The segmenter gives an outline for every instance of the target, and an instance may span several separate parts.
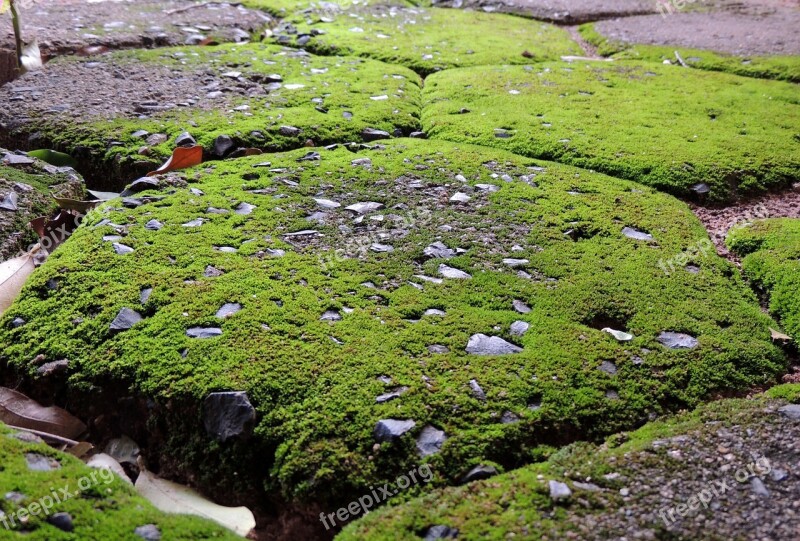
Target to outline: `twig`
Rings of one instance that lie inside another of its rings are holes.
[[[41,437],[45,439],[50,439],[57,442],[70,446],[75,446],[80,442],[45,432],[11,425],[6,425],[7,427],[12,429],[17,430],[28,432]]]
[[[684,67],[687,68],[689,67],[682,58],[678,51],[676,51],[678,50],[674,51],[675,56],[680,64]]]
[[[15,0],[9,0],[9,4],[11,13],[13,26],[15,37],[15,41],[17,56],[17,66],[19,71],[22,72],[23,68],[22,59],[22,53],[23,45],[21,33],[19,14],[15,4]]]

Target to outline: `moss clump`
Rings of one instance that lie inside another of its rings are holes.
[[[369,6],[411,6],[419,3],[415,1],[391,0],[326,0],[322,1],[306,0],[243,0],[242,4],[248,8],[264,10],[278,17],[287,17],[296,16],[302,12],[307,13],[311,12],[324,13],[329,16],[331,12],[355,8],[363,8]]]
[[[80,540],[142,540],[134,532],[136,528],[150,524],[158,527],[164,539],[186,540],[213,539],[233,540],[241,538],[212,522],[195,517],[162,513],[137,494],[133,487],[107,470],[92,469],[76,458],[35,441],[30,435],[11,430],[0,424],[0,491],[3,495],[0,505],[0,539],[41,541]],[[69,513],[75,530],[67,532],[51,524],[47,519],[57,513]],[[30,462],[53,469],[47,471],[35,471],[29,466]],[[21,508],[31,512],[20,512]]]
[[[729,75],[640,62],[577,62],[501,67],[455,69],[429,76],[424,87],[423,125],[431,137],[501,148],[528,156],[559,161],[637,181],[677,195],[689,195],[694,184],[706,183],[710,188],[709,200],[718,201],[743,193],[786,184],[800,176],[800,104],[795,84],[748,79]]]
[[[593,22],[580,26],[579,31],[583,38],[598,48],[598,53],[604,56],[611,56],[619,60],[638,60],[662,63],[667,60],[674,64],[679,63],[675,55],[676,50],[689,67],[705,70],[726,72],[742,76],[800,82],[800,56],[752,56],[744,57],[706,50],[672,46],[633,44],[607,38],[598,32]]]
[[[73,172],[62,171],[37,160],[34,164],[22,166],[9,166],[0,164],[0,200],[13,192],[17,197],[17,210],[13,211],[0,209],[0,261],[4,261],[18,255],[20,251],[25,250],[38,241],[37,235],[28,225],[31,220],[41,216],[49,216],[56,210],[57,206],[49,194],[53,193],[63,197],[80,198],[83,191],[81,179]],[[6,151],[0,148],[0,161]]]
[[[743,258],[742,267],[746,277],[762,292],[768,297],[770,310],[781,322],[787,333],[796,340],[800,337],[800,297],[797,293],[800,289],[800,219],[784,218],[757,221],[732,229],[726,241],[730,249]]]
[[[569,538],[615,539],[632,531],[657,539],[727,539],[726,535],[740,531],[740,524],[712,532],[702,519],[711,520],[710,515],[723,513],[735,522],[738,508],[761,507],[762,521],[774,520],[775,514],[765,510],[771,503],[754,503],[746,485],[740,488],[737,475],[749,464],[765,478],[769,471],[792,463],[797,455],[782,442],[753,441],[747,434],[794,431],[774,410],[782,404],[760,396],[749,400],[724,400],[700,406],[697,410],[652,422],[633,432],[615,435],[602,445],[576,444],[560,449],[546,461],[461,487],[443,489],[400,505],[379,510],[348,526],[336,539],[340,541],[419,540],[436,524],[459,532],[456,539],[471,540],[520,538],[542,540]],[[675,508],[682,504],[686,511],[699,494],[726,482],[732,490],[744,494],[737,507],[735,498],[715,497],[716,492],[708,492],[713,498],[713,509],[693,511],[683,520],[669,525],[670,511],[679,518]],[[736,449],[720,474],[714,467],[714,456],[736,439],[766,454],[766,460]],[[550,480],[565,482],[572,490],[572,496],[559,504],[552,501],[548,484]],[[772,485],[778,491],[786,488]]]
[[[29,83],[70,109],[68,114],[47,113],[50,104],[29,101],[19,102],[19,109],[4,115],[0,111],[0,122],[12,127],[0,137],[19,141],[35,133],[38,139],[67,152],[96,168],[99,161],[128,179],[154,168],[154,164],[171,154],[177,135],[188,130],[209,151],[216,136],[228,135],[237,147],[255,147],[272,151],[303,147],[309,139],[316,145],[362,140],[365,128],[406,135],[420,128],[419,115],[420,78],[412,70],[371,60],[347,57],[316,57],[301,51],[262,44],[226,45],[197,48],[184,47],[120,52],[103,57],[102,64],[79,58],[60,58],[48,64],[48,78]],[[90,105],[81,96],[64,91],[64,81],[78,76],[100,89],[116,89]],[[134,135],[142,131],[167,136],[159,142],[147,143],[147,138]],[[158,99],[151,99],[153,88],[158,88]]]
[[[532,21],[508,15],[433,8],[429,9],[388,6],[373,6],[345,10],[329,23],[321,24],[311,16],[312,25],[300,25],[293,44],[301,40],[305,49],[316,54],[338,54],[362,56],[405,66],[423,75],[455,67],[529,63],[533,61],[556,60],[565,55],[579,55],[582,51],[565,30],[546,23]],[[279,33],[277,39],[287,38]],[[324,33],[314,35],[316,29]]]
[[[222,485],[231,479],[263,485],[272,499],[344,503],[425,461],[435,470],[435,484],[456,483],[473,465],[490,461],[505,469],[541,457],[543,446],[597,437],[642,423],[649,414],[697,403],[713,391],[745,388],[772,380],[784,367],[783,354],[769,340],[770,321],[731,264],[713,255],[696,262],[700,271],[665,273],[658,263],[708,238],[685,204],[642,185],[554,163],[539,162],[501,151],[431,140],[402,139],[371,147],[340,147],[307,156],[306,150],[263,156],[206,164],[184,174],[191,187],[149,194],[165,197],[131,210],[114,201],[92,212],[68,242],[32,275],[21,296],[0,321],[1,358],[28,378],[35,376],[31,358],[70,359],[69,390],[88,399],[111,387],[159,403],[195,405],[184,409],[172,405],[169,423],[155,408],[148,428],[166,427],[169,437],[157,450],[206,486]],[[254,435],[240,446],[215,443],[204,431],[200,405],[210,391],[246,390],[259,415]],[[471,337],[479,333],[497,336],[522,348],[516,355],[476,355],[464,351]],[[397,441],[374,448],[373,428],[380,419],[414,419],[416,428]],[[449,437],[440,453],[421,459],[413,441],[427,424],[443,429]],[[667,349],[656,340],[664,330],[689,334],[699,341],[692,349]],[[125,306],[144,316],[131,330],[112,334],[108,326]],[[426,258],[424,249],[437,240],[454,252],[448,260]],[[386,208],[361,215],[343,208],[359,202],[378,202]],[[207,339],[190,338],[188,328],[219,327],[222,335]],[[469,279],[448,279],[439,274],[442,263],[472,275]],[[631,342],[616,342],[604,326],[634,334]],[[653,235],[650,242],[625,237],[625,226]],[[222,305],[237,303],[241,310],[226,318],[216,317]],[[515,320],[530,325],[523,335],[511,333]],[[387,402],[375,398],[393,390],[400,396]],[[460,204],[449,201],[457,192],[472,198]],[[117,256],[114,242],[136,250]],[[15,329],[9,323],[17,316],[28,323]],[[142,304],[141,291],[152,288]]]

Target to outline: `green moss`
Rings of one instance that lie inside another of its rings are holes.
[[[381,6],[385,5],[394,6],[416,5],[417,1],[411,0],[406,2],[402,0],[326,0],[322,1],[304,0],[243,0],[242,4],[247,7],[266,11],[278,17],[285,18],[304,12],[326,13],[326,15],[343,10],[368,6]]]
[[[49,173],[42,162],[36,162],[36,164],[22,167],[11,167],[0,164],[0,198],[11,192],[18,192],[17,211],[0,210],[0,261],[4,261],[17,255],[20,250],[24,250],[38,241],[37,235],[28,225],[31,220],[40,216],[50,216],[56,209],[55,201],[50,197],[50,193],[67,197],[79,197],[82,192],[82,187],[78,176],[64,172],[58,172],[52,167]],[[20,184],[28,187],[19,188]]]
[[[306,150],[268,156],[272,167],[257,167],[265,156],[205,164],[184,174],[204,195],[177,188],[162,200],[127,210],[112,202],[90,214],[70,240],[32,275],[21,296],[0,321],[1,356],[15,369],[33,378],[32,358],[70,359],[69,389],[90,398],[105,390],[117,399],[127,393],[171,406],[151,410],[151,429],[167,426],[170,437],[157,451],[191,472],[201,485],[260,482],[273,498],[340,503],[392,479],[420,462],[413,440],[426,424],[445,429],[449,439],[440,453],[429,458],[438,485],[455,482],[475,464],[490,461],[505,469],[542,457],[549,445],[606,435],[642,423],[650,413],[696,404],[713,391],[740,389],[771,381],[785,367],[782,352],[769,341],[771,324],[731,264],[714,255],[695,261],[701,272],[664,272],[661,262],[707,239],[706,231],[683,203],[641,185],[553,163],[538,162],[501,151],[431,140],[401,139],[374,148],[321,150],[320,161],[298,161]],[[240,445],[218,445],[204,434],[199,405],[208,392],[245,389],[260,415],[254,437]],[[440,260],[425,260],[422,249],[440,238],[448,247],[466,250],[446,262],[473,275],[470,280],[423,281],[418,275],[436,276]],[[316,210],[315,196],[349,204],[378,201],[387,208],[359,221],[342,208],[328,212],[321,225],[306,220]],[[524,348],[522,354],[482,356],[465,353],[467,342],[474,333],[497,335]],[[374,450],[373,428],[379,419],[415,419],[417,427],[403,439]],[[655,340],[662,330],[689,333],[700,341],[694,350],[668,350]],[[113,334],[108,326],[123,306],[137,310],[146,318],[129,331]],[[207,340],[187,338],[187,328],[218,325],[224,334]],[[620,233],[628,225],[653,234],[653,242],[635,241]],[[123,235],[119,242],[136,249],[131,255],[116,255],[105,235]],[[242,311],[223,321],[214,315],[224,303],[241,303]],[[600,328],[610,326],[634,334],[633,342],[619,343]],[[402,385],[409,388],[400,398],[379,404],[375,397]],[[531,325],[524,337],[512,336],[509,325],[519,319]],[[527,259],[524,274],[508,267],[503,258]],[[460,189],[473,197],[462,206],[447,202]],[[323,236],[291,239],[286,233],[315,229]],[[242,201],[257,206],[249,216],[232,212]],[[515,299],[527,303],[532,311],[520,315],[511,306]],[[338,309],[341,321],[321,321],[323,312]],[[487,399],[476,398],[468,383],[475,378]],[[392,245],[392,253],[371,252],[373,243]],[[487,195],[474,186],[493,183],[500,190]],[[147,230],[144,224],[155,219],[165,225],[160,231]],[[225,274],[215,277],[203,276],[209,264]],[[519,423],[500,422],[506,411],[519,417]],[[10,320],[21,316],[28,324],[12,330]],[[143,288],[154,288],[144,306],[139,299]],[[616,375],[598,369],[605,362],[615,364]],[[443,317],[422,314],[433,307],[447,312]],[[430,345],[447,346],[448,353],[429,353]],[[182,226],[199,217],[205,221],[199,228]],[[207,213],[209,207],[228,210],[227,214]],[[369,167],[351,161],[369,157]]]
[[[434,8],[428,9],[379,6],[346,10],[328,24],[299,25],[297,37],[312,33],[310,40],[302,46],[314,54],[339,54],[363,56],[408,67],[423,75],[454,67],[509,64],[525,64],[533,61],[556,60],[565,55],[579,55],[582,51],[565,30],[551,25],[507,15]],[[313,30],[322,30],[322,35],[313,35]]]
[[[638,60],[662,63],[667,60],[674,64],[680,63],[675,55],[676,50],[688,66],[698,69],[731,73],[736,75],[796,82],[800,82],[800,56],[752,56],[744,57],[706,50],[672,46],[633,44],[607,38],[598,32],[593,22],[580,26],[579,31],[583,38],[598,48],[598,53],[604,56],[611,56],[619,60]]]
[[[791,384],[783,384],[770,388],[765,394],[770,398],[786,400],[786,401],[794,403],[800,403],[800,384],[796,383]]]
[[[757,221],[732,229],[726,241],[731,250],[743,258],[742,267],[746,277],[760,290],[768,296],[770,311],[779,318],[788,334],[796,339],[800,336],[800,298],[797,294],[800,287],[800,219],[784,218]]]
[[[424,92],[423,126],[430,136],[457,142],[466,142],[506,149],[523,155],[563,162],[637,181],[679,195],[689,195],[692,185],[705,182],[711,187],[710,201],[725,200],[738,193],[753,192],[787,184],[800,176],[800,101],[794,84],[736,77],[731,75],[639,62],[573,62],[519,67],[515,66],[453,69],[427,77]]]
[[[10,136],[19,138],[32,133],[95,167],[100,162],[129,178],[131,170],[144,160],[152,166],[172,153],[175,136],[187,130],[209,151],[214,139],[223,134],[230,136],[238,146],[259,148],[272,151],[303,147],[309,138],[317,145],[348,141],[360,141],[365,127],[407,134],[419,129],[419,77],[408,69],[366,59],[343,57],[316,57],[296,50],[261,44],[227,45],[197,48],[182,47],[118,52],[104,57],[104,65],[124,69],[136,66],[151,66],[155,86],[188,85],[192,94],[177,94],[184,97],[199,94],[195,103],[129,119],[134,113],[130,98],[123,95],[106,109],[100,106],[86,112],[79,123],[73,116],[34,114]],[[167,141],[149,148],[149,159],[138,154],[145,141],[132,135],[139,130],[168,135]],[[69,72],[86,61],[79,58],[60,58],[48,65],[53,74],[62,68]],[[218,98],[207,98],[208,89],[198,91],[195,84],[218,84],[226,91]],[[86,78],[96,77],[99,85],[110,74],[104,68],[86,69]],[[273,73],[282,76],[282,88],[265,89]],[[282,125],[300,128],[300,133],[281,132]],[[229,76],[236,70],[240,77]]]
[[[641,505],[619,495],[620,482],[604,476],[610,472],[641,485],[646,483],[634,465],[640,463],[661,472],[668,472],[677,467],[683,470],[701,467],[689,460],[675,461],[656,449],[656,442],[742,425],[749,426],[763,419],[766,401],[760,397],[753,400],[725,400],[704,405],[694,411],[652,422],[633,432],[621,434],[608,440],[604,445],[575,444],[562,449],[547,461],[460,487],[443,489],[401,505],[381,509],[350,525],[337,537],[337,541],[364,540],[419,540],[432,525],[445,525],[458,530],[458,539],[477,540],[579,538],[593,528],[601,539],[608,525],[604,518],[613,523],[612,516],[632,508],[643,514]],[[572,481],[590,479],[598,491],[581,490],[573,485],[573,501],[555,506],[549,496],[548,480],[558,480],[572,485]],[[651,528],[666,538],[676,533],[665,531],[656,516]],[[642,516],[637,516],[640,525],[647,520]]]
[[[29,443],[18,438],[17,433],[0,424],[0,491],[4,496],[0,503],[0,539],[24,539],[32,541],[87,540],[141,540],[133,531],[138,527],[150,524],[156,525],[164,539],[186,540],[211,539],[235,540],[240,538],[227,530],[207,520],[183,515],[168,515],[157,510],[148,502],[137,494],[131,485],[124,482],[109,471],[92,469],[76,458],[40,443]],[[66,532],[50,524],[46,519],[56,513],[70,513],[74,527],[74,532]],[[42,462],[48,460],[57,467],[49,471],[31,471],[26,456],[37,455]],[[21,495],[21,501],[8,496],[13,493]],[[20,513],[21,508],[32,513]]]

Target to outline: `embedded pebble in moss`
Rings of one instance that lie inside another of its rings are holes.
[[[484,401],[486,400],[486,395],[479,383],[474,379],[469,380],[469,385],[473,395],[479,400]]]
[[[549,494],[551,499],[556,502],[559,502],[567,500],[572,496],[572,492],[568,485],[560,481],[550,480],[548,484],[549,484]]]
[[[134,531],[134,535],[139,537],[146,541],[161,541],[162,537],[161,531],[159,529],[155,524],[148,524],[141,526],[137,527]]]
[[[441,241],[437,241],[428,246],[423,250],[423,254],[427,257],[432,258],[437,258],[448,259],[453,257],[456,255],[456,251],[449,248]]]
[[[28,468],[33,471],[37,471],[46,472],[60,468],[60,464],[54,459],[35,453],[27,453],[25,456]]]
[[[384,419],[378,422],[374,429],[374,438],[378,443],[385,442],[390,442],[399,438],[416,426],[415,421],[411,420]]]
[[[653,240],[653,235],[649,234],[630,227],[624,227],[622,230],[622,234],[627,237],[636,240],[648,241]]]
[[[470,279],[471,275],[459,269],[454,268],[444,264],[440,264],[438,268],[438,273],[446,278],[455,279]]]
[[[368,214],[384,208],[384,204],[377,202],[362,202],[353,204],[344,208],[357,214]]]
[[[338,321],[343,318],[337,310],[326,310],[322,315],[319,320],[326,321]]]
[[[512,303],[514,310],[522,314],[526,314],[531,312],[531,307],[526,304],[522,301],[515,299]]]
[[[510,334],[513,336],[521,336],[525,334],[528,330],[530,328],[530,324],[524,321],[516,321],[511,324],[510,329]]]
[[[422,457],[430,456],[439,452],[447,439],[445,432],[430,425],[426,425],[422,430],[417,438],[416,445],[419,455]]]
[[[162,229],[164,225],[162,223],[155,219],[151,219],[145,224],[145,228],[149,230],[156,231]]]
[[[249,399],[247,393],[238,391],[236,392],[214,392],[209,394],[205,400],[203,408],[203,421],[206,433],[221,442],[249,433],[255,425],[256,413]]]
[[[54,526],[59,529],[66,532],[73,532],[75,528],[72,517],[69,513],[63,512],[58,512],[48,517],[47,521]]]
[[[662,332],[657,338],[658,342],[670,349],[693,349],[697,347],[699,343],[697,339],[689,335],[681,333],[666,331],[668,332]]]
[[[390,392],[377,396],[375,400],[376,403],[384,403],[401,397],[404,393],[408,391],[408,387],[403,386],[396,389]]]
[[[115,331],[123,331],[131,329],[134,325],[143,319],[139,313],[130,308],[125,307],[120,310],[110,325],[110,330]]]
[[[222,319],[227,318],[237,313],[242,310],[242,305],[238,303],[226,303],[216,312],[216,317]]]
[[[186,335],[192,338],[203,339],[212,338],[217,337],[222,335],[222,329],[215,327],[194,327],[186,330]]]
[[[498,474],[497,470],[494,466],[484,465],[481,464],[474,467],[461,478],[460,483],[464,484],[492,477]]]
[[[488,336],[484,334],[476,334],[471,336],[466,347],[468,353],[479,355],[499,355],[519,353],[524,350],[520,347],[510,343],[499,337],[495,336]]]

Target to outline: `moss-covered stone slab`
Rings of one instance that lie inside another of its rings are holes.
[[[211,153],[217,136],[229,136],[226,154],[240,147],[255,147],[269,151],[340,142],[365,140],[407,134],[419,129],[419,76],[406,68],[358,58],[344,57],[317,57],[295,49],[263,44],[240,45],[230,44],[213,47],[170,48],[147,51],[126,51],[91,59],[61,58],[49,63],[43,71],[32,72],[0,89],[0,100],[14,102],[14,108],[0,111],[1,141],[18,148],[47,147],[61,149],[79,160],[88,178],[104,188],[110,174],[129,180],[145,174],[171,154],[180,134],[188,132]]]
[[[580,55],[582,50],[570,37],[567,31],[548,24],[506,15],[432,8],[430,9],[381,5],[346,9],[328,14],[323,24],[316,12],[306,15],[312,24],[291,25],[278,30],[274,37],[279,43],[298,45],[315,54],[341,54],[363,56],[408,67],[423,75],[450,68],[496,64],[521,64],[545,60],[558,60],[561,56]]]
[[[789,184],[800,176],[800,106],[795,85],[649,63],[580,61],[571,63],[545,63],[541,65],[458,69],[432,75],[425,80],[423,126],[431,137],[501,148],[523,155],[559,161],[634,180],[680,196],[701,195],[708,201],[724,201],[736,195]]]
[[[686,65],[695,68],[728,72],[749,76],[800,82],[800,44],[792,37],[800,23],[800,9],[785,9],[758,16],[727,12],[712,12],[676,13],[667,17],[656,15],[602,21],[582,27],[580,32],[589,42],[598,47],[600,53],[623,59],[637,59]],[[713,26],[714,32],[705,31]]]
[[[242,538],[207,520],[184,515],[168,515],[157,510],[136,492],[130,484],[123,481],[109,470],[91,468],[73,456],[56,450],[44,444],[40,438],[29,433],[12,430],[0,424],[0,457],[3,467],[0,473],[0,539],[16,540],[55,541],[76,539],[87,540],[115,540],[138,541],[145,539],[170,539],[191,541],[203,539],[235,540]]]
[[[557,451],[546,462],[459,487],[436,492],[396,507],[383,508],[350,526],[336,538],[342,541],[356,540],[481,539],[622,539],[634,533],[644,539],[739,539],[745,531],[749,537],[794,538],[796,525],[786,519],[800,493],[793,469],[799,457],[794,442],[800,434],[800,406],[761,396],[750,400],[725,400],[700,407],[697,411],[653,422],[634,432],[615,435],[602,445],[577,444]],[[770,396],[797,399],[798,385],[785,385],[771,389]]]
[[[792,218],[753,221],[731,230],[726,242],[731,251],[743,258],[742,265],[746,277],[768,298],[770,311],[780,320],[787,333],[796,340],[800,338],[800,259],[800,219]]]
[[[50,194],[73,199],[82,199],[84,187],[82,178],[72,169],[56,167],[20,153],[13,152],[0,148],[0,262],[10,259],[25,251],[39,240],[34,231],[28,225],[31,220],[41,216],[50,216],[58,207]]]
[[[1,359],[31,382],[41,360],[70,359],[68,379],[58,392],[96,431],[114,425],[133,437],[162,472],[187,475],[214,493],[256,494],[306,525],[324,531],[317,517],[423,463],[431,464],[436,484],[456,483],[477,464],[490,464],[499,470],[537,459],[543,446],[607,434],[644,422],[649,415],[697,402],[712,392],[744,388],[771,380],[784,366],[783,352],[770,342],[770,320],[730,263],[712,255],[668,275],[660,263],[708,238],[685,204],[643,185],[495,150],[430,140],[402,139],[361,146],[313,149],[206,164],[165,181],[162,189],[137,193],[138,203],[113,201],[91,213],[66,244],[32,275],[20,298],[0,320]],[[204,409],[210,404],[242,405],[224,426]],[[225,398],[212,392],[242,392]],[[102,426],[91,425],[102,411]],[[14,317],[27,323],[12,328]]]
[[[473,9],[491,12],[508,13],[541,20],[566,24],[577,24],[609,18],[653,13],[656,8],[655,2],[643,0],[627,0],[599,1],[587,0],[451,0],[439,1],[433,0],[432,4],[436,6]]]

